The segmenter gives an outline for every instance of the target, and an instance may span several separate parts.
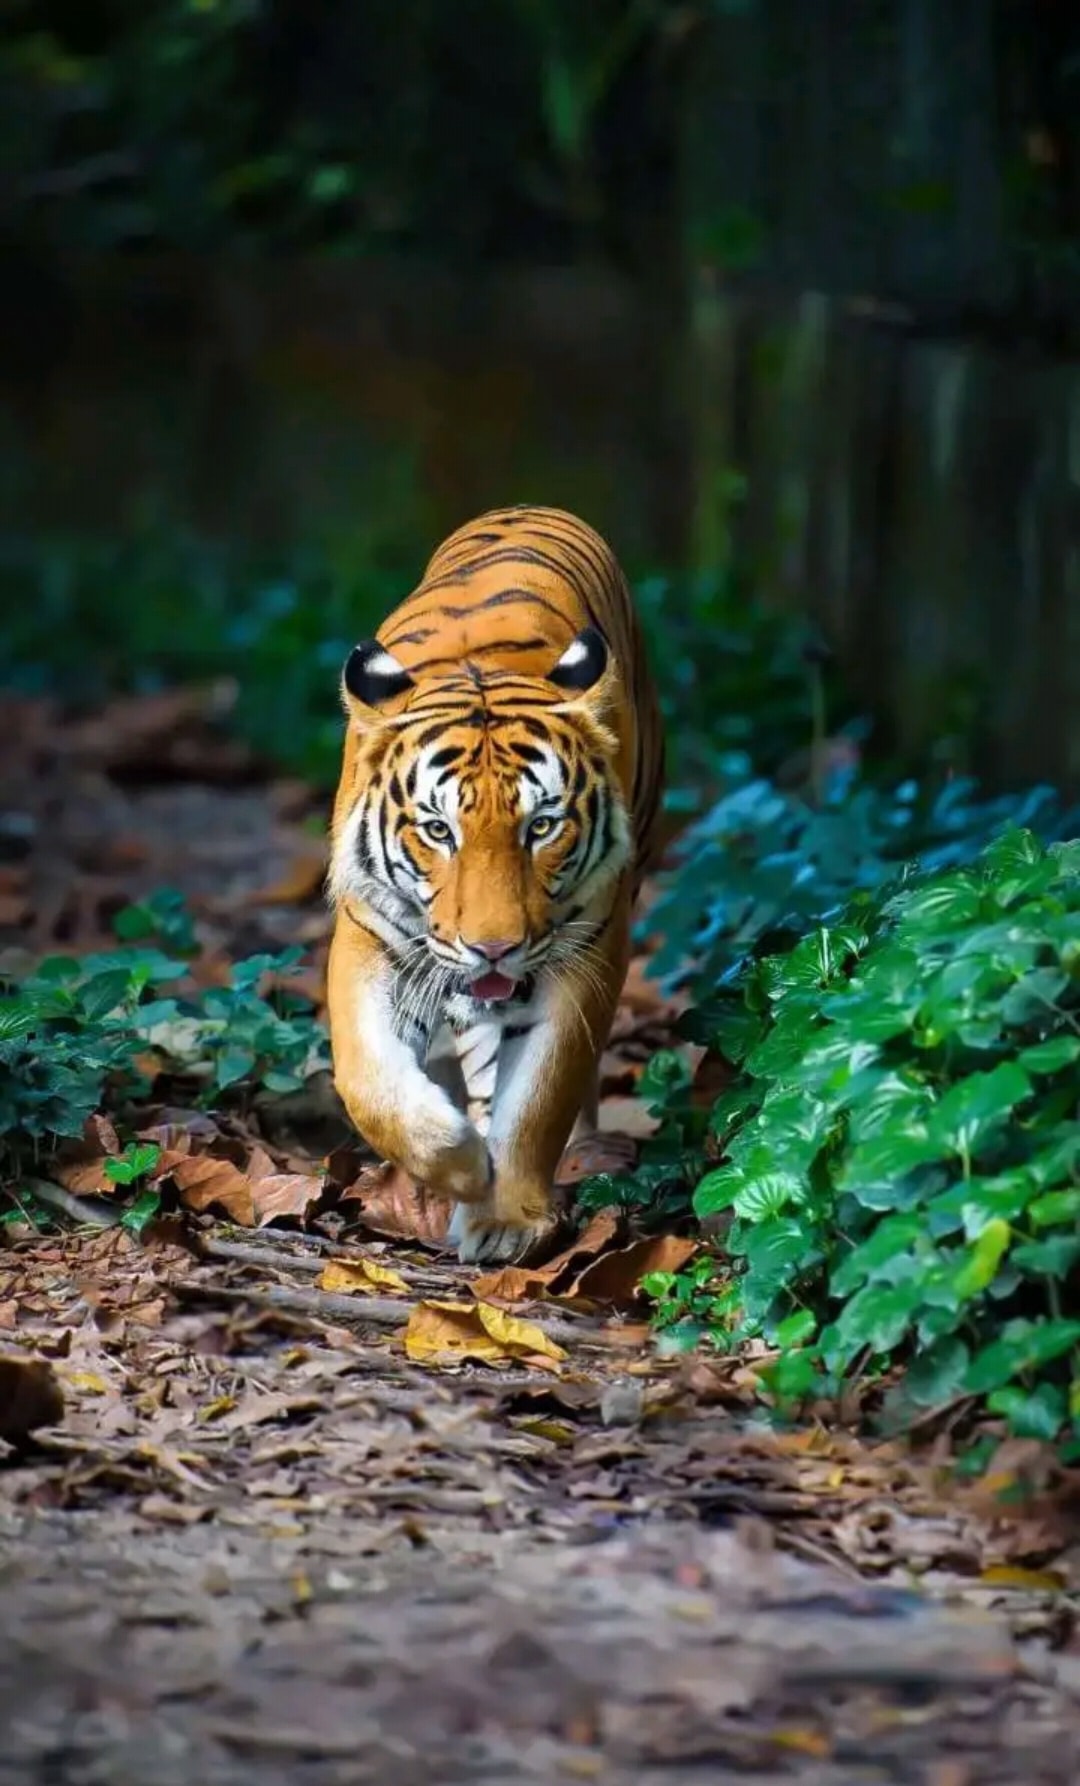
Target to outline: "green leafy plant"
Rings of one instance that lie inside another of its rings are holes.
[[[131,946],[78,959],[59,956],[47,959],[18,983],[0,984],[0,1186],[11,1187],[64,1139],[80,1136],[89,1117],[105,1107],[120,1115],[148,1089],[144,1056],[153,1049],[170,1075],[189,1081],[191,1094],[201,1105],[242,1101],[257,1091],[291,1092],[330,1063],[327,1037],[306,1002],[279,986],[299,964],[301,950],[254,956],[235,965],[230,985],[185,993],[187,962],[153,947]],[[130,934],[151,919],[183,943],[189,936],[189,919],[171,894],[120,914],[117,926]],[[105,1172],[117,1185],[136,1185],[156,1163],[156,1149],[136,1142],[106,1163]]]
[[[1010,831],[969,864],[934,874],[904,870],[890,886],[852,901],[839,919],[811,930],[793,949],[746,966],[713,1009],[711,1038],[741,1069],[711,1113],[710,1142],[716,1163],[700,1177],[692,1198],[697,1216],[727,1223],[724,1266],[696,1272],[691,1283],[655,1283],[661,1318],[725,1344],[759,1335],[784,1354],[772,1389],[788,1396],[902,1363],[908,1368],[889,1405],[894,1419],[962,1395],[1005,1419],[1013,1431],[1080,1440],[1080,1324],[1075,1315],[1080,1249],[1080,842],[1045,846],[1029,831]]]
[[[959,777],[934,790],[911,778],[893,787],[879,787],[859,777],[857,752],[840,749],[821,785],[820,796],[785,790],[762,775],[735,775],[728,789],[678,842],[675,869],[649,914],[649,928],[665,939],[650,968],[657,975],[680,973],[705,988],[764,946],[789,946],[811,926],[831,918],[852,896],[879,888],[915,855],[926,870],[944,869],[967,860],[993,836],[1009,826],[1029,827],[1045,836],[1069,835],[1078,815],[1064,812],[1052,788],[1037,787],[1024,794],[980,799],[975,781]]]

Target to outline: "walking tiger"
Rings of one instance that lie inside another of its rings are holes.
[[[566,1143],[597,1126],[598,1068],[627,969],[633,901],[650,854],[664,771],[659,707],[627,583],[610,548],[588,525],[559,509],[522,506],[493,511],[454,532],[434,553],[417,588],[347,660],[341,681],[348,726],[333,817],[330,892],[335,911],[328,993],[335,1082],[351,1119],[377,1152],[456,1205],[449,1233],[465,1263],[534,1257],[554,1229],[553,1176]]]

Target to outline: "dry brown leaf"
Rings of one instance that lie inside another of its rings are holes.
[[[255,1225],[261,1227],[285,1217],[303,1218],[321,1198],[323,1190],[323,1179],[309,1174],[273,1172],[251,1181],[250,1190]]]
[[[656,979],[646,978],[649,956],[641,955],[631,960],[623,988],[620,1003],[636,1016],[644,1016],[660,1020],[676,1015],[686,1003],[685,997],[664,993]]]
[[[46,1360],[0,1355],[0,1438],[14,1444],[42,1427],[56,1424],[62,1418],[64,1410],[63,1392],[52,1366]]]
[[[710,1050],[700,1050],[695,1066],[690,1095],[692,1104],[698,1108],[710,1109],[718,1097],[731,1086],[736,1070],[723,1056]]]
[[[195,1142],[210,1143],[220,1138],[219,1127],[212,1117],[201,1111],[180,1107],[162,1107],[154,1111],[154,1122],[138,1130],[138,1139],[155,1143],[166,1151],[190,1153]]]
[[[445,1241],[452,1208],[447,1201],[435,1197],[420,1187],[401,1168],[381,1165],[362,1168],[356,1180],[342,1193],[341,1203],[359,1205],[358,1213],[365,1226],[371,1233],[437,1244]]]
[[[122,1153],[122,1147],[115,1127],[107,1117],[96,1113],[87,1119],[82,1138],[64,1145],[53,1171],[54,1178],[69,1191],[81,1195],[114,1194],[119,1187],[105,1174],[105,1161]]]
[[[545,1269],[550,1274],[553,1288],[562,1289],[585,1263],[598,1257],[616,1241],[623,1229],[623,1223],[618,1211],[613,1209],[604,1209],[595,1213],[575,1240],[549,1261]]]
[[[624,1248],[605,1254],[582,1271],[569,1288],[570,1294],[617,1307],[633,1306],[638,1294],[638,1287],[643,1277],[655,1271],[677,1271],[694,1255],[700,1244],[696,1239],[669,1235],[639,1240]]]
[[[326,850],[320,849],[296,857],[279,880],[262,890],[245,896],[256,905],[301,904],[322,894],[327,868]]]
[[[637,1158],[637,1145],[629,1136],[612,1133],[602,1133],[585,1137],[565,1150],[556,1172],[556,1183],[563,1186],[571,1186],[594,1174],[623,1172],[632,1167]],[[602,1107],[600,1120],[604,1120]],[[629,1103],[634,1100],[618,1100]]]
[[[411,1315],[404,1334],[406,1354],[416,1362],[428,1363],[469,1358],[489,1363],[528,1358],[560,1363],[568,1354],[551,1340],[538,1325],[480,1301],[474,1304],[442,1301],[419,1302]]]
[[[512,1302],[534,1300],[545,1295],[550,1288],[551,1278],[548,1268],[542,1267],[536,1269],[519,1266],[505,1266],[496,1271],[482,1275],[473,1280],[471,1287],[478,1297],[503,1302]]]
[[[474,1279],[472,1289],[479,1299],[491,1298],[502,1301],[523,1301],[546,1295],[554,1295],[590,1261],[595,1259],[610,1246],[620,1231],[620,1217],[615,1210],[603,1210],[596,1213],[575,1241],[542,1267],[509,1266]]]
[[[169,1170],[184,1205],[198,1214],[216,1205],[240,1226],[254,1226],[257,1218],[249,1175],[230,1161],[205,1155],[180,1155],[171,1161]]]
[[[329,1260],[317,1280],[317,1287],[328,1292],[355,1293],[388,1292],[407,1295],[408,1286],[401,1274],[394,1269],[366,1259]]]

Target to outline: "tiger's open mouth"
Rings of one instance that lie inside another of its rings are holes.
[[[463,982],[462,991],[468,996],[489,1004],[525,1003],[532,995],[534,988],[534,978],[530,975],[516,979],[492,970],[476,978]]]
[[[518,982],[514,979],[493,969],[471,982],[471,990],[474,996],[488,1002],[504,1002],[514,995]]]

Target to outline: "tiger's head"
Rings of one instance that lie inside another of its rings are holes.
[[[350,733],[335,819],[330,888],[335,899],[361,898],[385,928],[386,939],[400,955],[429,952],[444,970],[445,987],[490,1002],[506,1000],[548,963],[555,965],[586,945],[631,854],[630,828],[615,736],[605,721],[618,694],[616,670],[601,632],[591,626],[576,636],[544,677],[479,672],[465,663],[447,675],[418,680],[376,640],[355,647],[342,675]]]

